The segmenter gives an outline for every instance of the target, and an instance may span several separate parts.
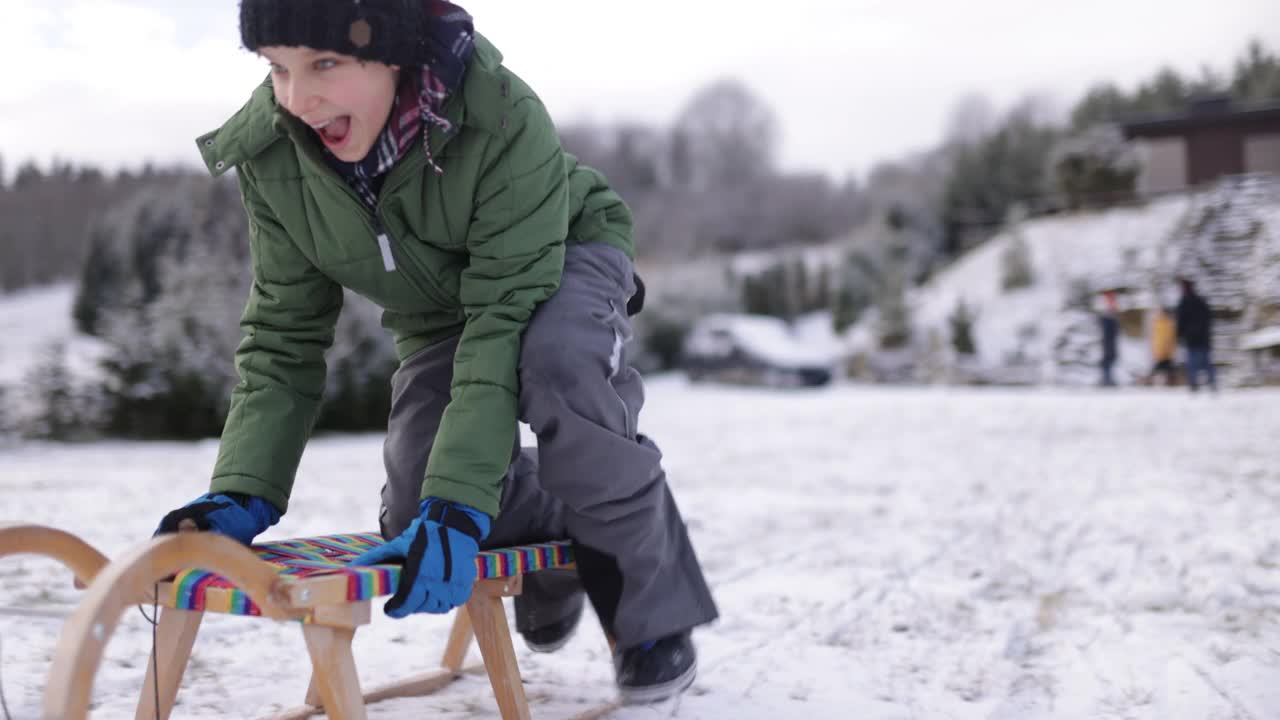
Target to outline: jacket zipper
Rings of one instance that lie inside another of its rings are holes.
[[[382,258],[385,272],[396,272],[398,268],[394,253],[395,239],[386,228],[376,208],[370,215],[372,225]],[[422,295],[433,300],[443,308],[451,305],[448,297],[443,295],[429,282],[420,282],[415,278],[414,273],[401,271],[401,276],[415,288]]]
[[[322,174],[330,181],[336,183],[351,200],[368,214],[384,266],[385,272],[395,272],[398,268],[393,249],[394,239],[384,226],[376,206],[371,210],[365,208],[363,201],[347,182],[343,179],[319,157],[312,157],[313,164],[322,169]],[[408,160],[407,166],[399,166],[392,169],[393,174],[398,171],[400,176],[395,184],[385,183],[379,198],[390,194],[403,183],[405,178],[425,164],[425,155],[420,153],[412,153]],[[433,289],[429,291],[423,284],[415,281],[410,273],[401,273],[419,292],[433,299],[442,306],[447,306],[449,302]],[[445,136],[440,146],[441,150],[456,133],[452,133]],[[302,152],[315,155],[308,145]]]
[[[394,272],[397,266],[392,249],[389,233],[384,228],[375,210],[372,214],[373,225],[376,238],[383,262],[385,272]]]

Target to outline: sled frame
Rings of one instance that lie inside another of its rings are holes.
[[[311,662],[311,681],[301,706],[266,716],[271,720],[295,720],[323,714],[334,720],[365,720],[367,705],[387,699],[427,695],[444,688],[468,672],[486,672],[503,720],[528,720],[530,713],[502,600],[521,593],[523,573],[478,579],[468,602],[457,610],[438,669],[361,691],[351,647],[355,631],[371,621],[371,600],[346,601],[346,580],[336,576],[292,579],[233,539],[211,533],[182,533],[154,538],[132,548],[114,562],[72,533],[37,525],[0,526],[0,555],[35,554],[55,559],[73,572],[77,586],[87,589],[84,597],[62,628],[43,696],[43,719],[78,720],[88,717],[93,680],[107,643],[124,611],[134,604],[155,602],[161,607],[156,630],[156,646],[148,665],[134,719],[167,720],[172,712],[204,613],[214,611],[175,608],[173,576],[181,570],[198,567],[226,578],[255,602],[265,619],[299,621]],[[484,664],[463,667],[472,639],[478,644]],[[556,569],[573,569],[572,562]]]

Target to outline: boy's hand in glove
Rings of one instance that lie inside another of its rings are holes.
[[[158,535],[183,531],[211,531],[231,537],[249,546],[256,536],[278,521],[281,515],[274,505],[261,498],[240,493],[227,492],[203,495],[186,505],[167,514],[161,521],[154,535]]]
[[[468,506],[435,498],[426,498],[420,505],[420,514],[401,535],[353,559],[352,565],[384,564],[404,560],[397,590],[384,607],[384,612],[395,619],[419,612],[444,613],[467,602],[476,578],[475,559],[480,542],[488,536],[492,521],[488,515]]]

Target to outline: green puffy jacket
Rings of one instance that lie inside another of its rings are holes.
[[[431,172],[419,141],[386,177],[374,215],[367,211],[354,192],[325,162],[310,129],[277,107],[269,80],[256,90],[247,104],[219,129],[196,140],[206,163],[215,176],[235,166],[249,220],[253,283],[241,323],[244,335],[235,357],[240,381],[234,390],[211,486],[213,492],[234,491],[263,497],[285,511],[303,449],[313,427],[325,381],[324,352],[331,344],[345,286],[383,307],[383,326],[392,333],[400,360],[427,346],[460,333],[451,396],[426,469],[422,494],[467,504],[496,516],[502,480],[517,433],[518,360],[522,334],[536,305],[555,293],[562,274],[565,242],[606,242],[633,256],[630,212],[601,176],[562,151],[549,113],[529,87],[501,64],[501,54],[480,35],[462,87],[448,101],[443,112],[454,128],[447,136],[433,125],[430,138],[442,176]],[[390,257],[385,259],[376,236],[381,229],[390,239]]]

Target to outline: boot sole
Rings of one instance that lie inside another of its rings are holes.
[[[619,686],[619,695],[623,705],[641,705],[650,704],[666,700],[679,694],[691,686],[696,677],[697,667],[696,663],[678,677],[665,683],[641,687],[629,687]]]
[[[528,638],[524,638],[525,644],[528,649],[534,652],[541,653],[552,653],[564,647],[572,638],[576,632],[576,624],[569,632],[559,639],[550,643],[537,643],[531,642]]]

